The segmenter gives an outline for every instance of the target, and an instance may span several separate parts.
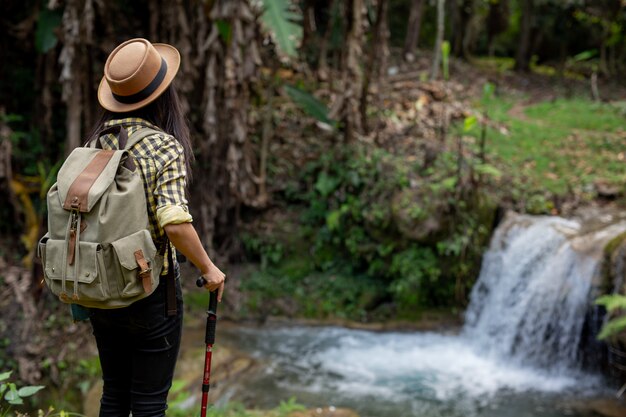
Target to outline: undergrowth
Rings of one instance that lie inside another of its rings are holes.
[[[243,289],[248,295],[247,309],[252,313],[313,317],[336,317],[361,320],[416,317],[423,309],[462,306],[466,301],[489,233],[494,207],[487,195],[479,190],[492,179],[488,170],[471,169],[480,164],[471,158],[458,165],[458,158],[450,152],[441,155],[434,165],[426,168],[380,149],[357,145],[331,149],[317,160],[306,165],[285,191],[283,204],[301,208],[290,233],[274,233],[243,236],[249,258],[260,262],[260,271],[243,281]]]

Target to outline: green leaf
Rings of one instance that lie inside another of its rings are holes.
[[[324,197],[326,197],[332,193],[335,189],[339,183],[339,180],[329,176],[327,173],[323,172],[319,175],[317,182],[316,180],[315,189]]]
[[[37,26],[35,34],[35,45],[37,50],[41,53],[45,53],[55,47],[58,41],[55,31],[61,24],[62,16],[61,12],[58,10],[51,10],[44,8],[39,14],[37,22]]]
[[[333,231],[339,228],[340,223],[341,215],[342,214],[340,210],[334,210],[327,215],[326,220],[326,224],[329,230]]]
[[[218,20],[214,23],[216,23],[218,31],[220,35],[226,44],[230,44],[230,43],[232,36],[232,27],[230,23],[224,20]]]
[[[12,371],[8,371],[6,372],[0,373],[0,381],[3,381],[8,379],[12,373]]]
[[[574,56],[573,59],[574,62],[579,62],[588,60],[596,56],[598,51],[595,49],[590,50],[584,51]]]
[[[598,298],[595,301],[596,304],[605,306],[608,312],[612,312],[619,309],[626,309],[626,296],[617,294],[611,295],[605,295]]]
[[[329,125],[334,126],[335,122],[329,118],[328,113],[329,111],[326,105],[320,101],[311,94],[299,88],[289,85],[284,86],[286,92],[291,98],[305,113],[314,118]]]
[[[483,89],[483,100],[489,100],[494,97],[495,91],[495,86],[492,82],[488,82],[484,84]]]
[[[18,391],[18,395],[23,398],[26,397],[31,396],[43,389],[46,387],[44,386],[27,386],[20,388]]]
[[[305,411],[306,407],[298,403],[295,397],[290,397],[288,401],[281,401],[277,409],[280,415],[284,415],[292,413],[298,411]]]
[[[451,177],[444,179],[441,183],[443,188],[446,190],[453,190],[456,186],[457,182],[457,178],[455,177]]]
[[[264,11],[261,16],[261,20],[267,30],[271,33],[277,44],[280,51],[290,57],[295,57],[297,54],[297,47],[301,44],[303,30],[299,22],[302,20],[301,14],[290,11],[291,2],[288,0],[262,0]]]
[[[495,178],[499,178],[502,176],[502,172],[494,166],[489,164],[478,164],[473,168],[480,174],[482,174],[494,177]]]
[[[464,127],[463,129],[465,133],[469,132],[476,126],[477,122],[477,117],[475,116],[469,116],[464,119]]]
[[[604,324],[600,332],[597,337],[600,340],[604,340],[610,337],[626,331],[626,316],[622,316],[609,321]]]
[[[5,393],[4,399],[9,403],[14,405],[18,405],[23,403],[22,399],[20,398],[15,384],[10,382],[9,387],[9,391]]]
[[[449,41],[443,41],[441,46],[442,54],[445,58],[449,57],[451,50],[451,46]]]

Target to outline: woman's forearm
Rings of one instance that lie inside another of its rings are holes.
[[[203,247],[198,235],[191,223],[183,223],[181,224],[170,224],[165,226],[164,229],[169,239],[180,252],[199,269],[202,274],[207,274],[213,264]]]
[[[204,287],[211,291],[218,290],[217,297],[218,301],[221,301],[224,288],[224,283],[225,277],[224,273],[215,266],[204,249],[195,228],[189,223],[183,223],[179,224],[174,224],[166,225],[164,229],[169,239],[179,251],[191,261],[201,272],[202,276],[205,280]]]

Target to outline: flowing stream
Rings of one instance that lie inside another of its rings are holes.
[[[590,301],[590,288],[599,271],[603,248],[610,239],[626,230],[625,222],[614,222],[591,231],[585,230],[578,222],[555,217],[538,217],[508,215],[496,231],[483,261],[482,271],[473,291],[464,326],[459,332],[445,333],[411,332],[373,332],[333,327],[275,327],[224,329],[222,333],[226,341],[258,358],[262,368],[261,372],[223,398],[243,401],[262,407],[272,407],[294,395],[298,401],[310,406],[330,405],[355,409],[363,417],[473,417],[523,417],[592,416],[574,407],[580,401],[610,393],[600,377],[582,370],[580,349],[582,328]]]

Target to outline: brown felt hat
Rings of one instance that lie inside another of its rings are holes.
[[[146,39],[136,38],[124,42],[114,49],[109,56],[104,67],[104,76],[99,84],[98,95],[99,103],[106,109],[113,112],[126,112],[135,110],[145,106],[160,96],[168,87],[177,73],[180,63],[180,55],[177,49],[170,45],[157,43],[153,44]]]

